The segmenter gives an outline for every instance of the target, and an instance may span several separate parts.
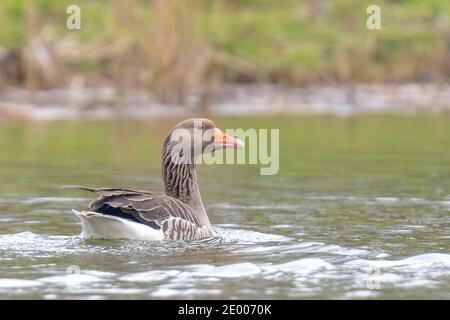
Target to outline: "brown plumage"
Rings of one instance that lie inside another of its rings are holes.
[[[202,134],[207,130],[214,130],[215,134],[212,141],[202,141],[201,153],[209,143],[214,143],[214,148],[238,147],[243,145],[241,141],[228,136],[218,129],[212,121],[205,119],[192,119],[181,122],[173,128],[164,141],[162,149],[162,172],[164,184],[165,194],[160,193],[125,189],[103,188],[93,188],[77,186],[68,186],[74,188],[95,192],[99,197],[90,203],[89,208],[84,217],[88,218],[90,214],[95,215],[110,216],[131,221],[148,226],[154,230],[160,230],[163,239],[180,240],[193,240],[212,237],[214,233],[210,222],[204,207],[198,187],[195,166],[195,160],[197,156],[193,151],[191,157],[185,157],[180,153],[181,161],[174,161],[171,154],[177,142],[172,139],[172,133],[177,129],[185,129],[193,139],[195,129],[201,130]]]

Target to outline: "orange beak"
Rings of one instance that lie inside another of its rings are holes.
[[[214,141],[214,145],[216,149],[234,148],[235,149],[243,149],[245,145],[244,144],[241,140],[232,137],[228,135],[219,129],[215,129]]]

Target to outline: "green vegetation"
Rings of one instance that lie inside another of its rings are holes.
[[[447,79],[450,74],[450,2],[446,0],[423,1],[419,0],[401,1],[337,0],[333,1],[255,0],[199,0],[195,1],[173,0],[79,1],[69,0],[3,0],[0,4],[0,47],[4,51],[18,52],[24,61],[19,69],[25,74],[16,78],[19,83],[27,80],[32,82],[29,86],[56,86],[69,81],[76,74],[84,76],[93,83],[109,82],[121,89],[134,88],[147,88],[164,98],[168,89],[177,92],[180,97],[189,90],[201,88],[206,95],[222,82],[273,82],[285,85],[298,85],[320,81],[346,82],[351,81],[372,82],[439,81]],[[27,50],[33,42],[40,41],[47,46],[54,60],[54,66],[37,67],[32,55]],[[80,5],[82,16],[81,30],[71,31],[66,29],[67,7],[71,4]],[[366,28],[367,8],[372,3],[381,7],[382,29],[370,31]],[[12,80],[8,73],[2,72],[6,82]]]

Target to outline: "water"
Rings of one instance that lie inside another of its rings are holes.
[[[218,238],[192,242],[155,242],[83,240],[78,237],[80,227],[78,219],[69,212],[71,208],[83,209],[93,196],[81,191],[59,189],[61,185],[74,184],[160,190],[159,148],[162,137],[175,120],[122,122],[0,122],[0,298],[26,298],[49,299],[72,298],[81,299],[254,298],[354,298],[450,298],[450,118],[426,117],[367,116],[350,119],[327,117],[230,118],[214,119],[222,127],[258,127],[281,128],[280,173],[275,176],[259,176],[259,166],[203,166],[199,168],[200,187]]]

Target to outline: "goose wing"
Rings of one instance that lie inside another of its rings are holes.
[[[212,230],[206,226],[202,225],[200,220],[194,209],[183,202],[174,198],[160,193],[125,189],[101,188],[92,188],[76,186],[69,186],[65,188],[73,188],[85,190],[96,193],[99,197],[89,204],[89,211],[120,217],[144,224],[158,230],[162,228],[165,238],[178,240],[189,239],[199,239],[213,236]]]

